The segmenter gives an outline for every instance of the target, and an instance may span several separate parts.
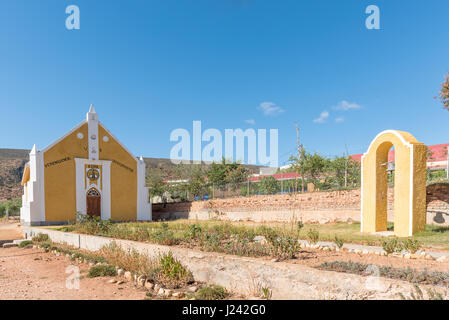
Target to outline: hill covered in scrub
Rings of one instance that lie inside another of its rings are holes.
[[[24,166],[29,159],[29,154],[30,150],[18,149],[0,149],[0,202],[14,198],[21,197],[23,190],[20,184]],[[161,177],[166,180],[186,179],[189,175],[189,169],[190,165],[177,165],[172,163],[170,159],[162,158],[144,158],[147,168],[147,178],[151,175],[156,175]],[[250,172],[259,173],[259,169],[263,166],[251,165],[244,165]],[[202,163],[201,166],[207,168],[212,164],[210,163]]]

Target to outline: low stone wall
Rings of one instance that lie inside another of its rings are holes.
[[[160,253],[171,251],[174,257],[181,261],[192,273],[195,279],[199,281],[223,286],[232,291],[250,296],[260,295],[262,286],[271,290],[273,299],[389,299],[399,299],[398,292],[407,295],[413,291],[413,285],[407,282],[377,277],[365,277],[357,275],[320,270],[296,264],[284,262],[273,262],[268,260],[227,255],[145,243],[94,236],[60,232],[53,230],[31,227],[24,227],[25,234],[30,237],[39,233],[48,234],[53,242],[64,243],[83,249],[94,251],[98,250],[103,246],[114,241],[124,249],[132,248],[151,257],[157,258]],[[436,289],[446,295],[448,290],[441,288]]]
[[[153,220],[190,219],[207,220],[212,219],[219,220],[265,222],[285,222],[301,220],[306,223],[332,223],[337,222],[360,221],[361,190],[352,190],[325,192],[314,192],[302,194],[259,195],[259,196],[219,199],[181,203],[153,204]],[[443,184],[438,184],[427,187],[427,224],[449,225],[449,185]],[[394,199],[394,193],[392,187],[388,191],[388,213],[389,221],[393,221]]]

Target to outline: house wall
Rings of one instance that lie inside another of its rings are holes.
[[[101,160],[111,160],[111,171],[110,175],[111,179],[111,220],[137,220],[137,160],[127,152],[115,138],[100,124],[98,126],[99,154]],[[103,140],[104,135],[109,138],[108,143]]]
[[[76,181],[75,158],[88,158],[87,146],[88,130],[88,125],[85,123],[49,149],[45,151],[43,156],[44,162],[44,176],[45,186],[44,190],[45,204],[45,220],[48,222],[74,220],[76,217]],[[81,132],[84,138],[80,139],[76,135]]]

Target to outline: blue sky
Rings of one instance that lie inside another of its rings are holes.
[[[420,141],[430,145],[448,142],[449,114],[435,98],[449,66],[449,42],[447,38],[447,15],[449,4],[447,0],[420,1],[342,0],[264,1],[260,0],[120,1],[51,0],[41,1],[10,0],[0,2],[0,148],[30,148],[34,143],[43,148],[83,120],[90,104],[94,104],[101,121],[137,156],[168,157],[173,144],[169,140],[170,132],[178,127],[192,131],[192,120],[201,120],[203,128],[254,128],[279,129],[279,161],[281,166],[294,151],[296,141],[295,120],[300,124],[302,141],[307,149],[327,155],[341,155],[347,146],[350,153],[363,153],[380,130],[391,129],[409,131]],[[81,9],[81,29],[69,31],[65,27],[65,8],[72,3]],[[372,3],[380,8],[381,30],[367,30],[365,8]]]

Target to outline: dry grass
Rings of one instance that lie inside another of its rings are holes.
[[[158,266],[157,262],[152,259],[145,254],[139,253],[134,249],[126,251],[119,246],[114,242],[104,247],[99,251],[100,255],[104,257],[110,264],[139,275],[147,275]]]

